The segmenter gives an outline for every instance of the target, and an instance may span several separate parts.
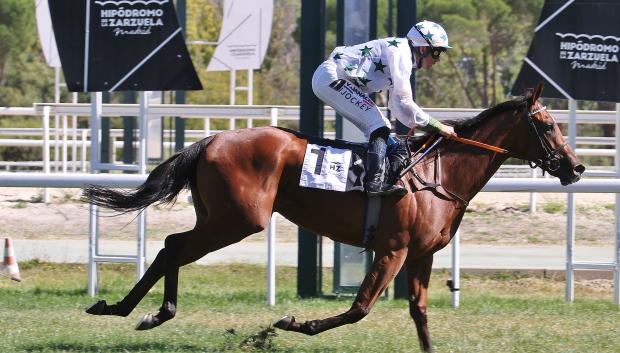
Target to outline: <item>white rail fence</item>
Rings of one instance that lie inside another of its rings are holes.
[[[0,146],[49,148],[53,148],[53,153],[49,153],[50,157],[41,161],[0,161],[0,167],[8,171],[12,168],[40,167],[44,170],[53,168],[57,172],[85,172],[88,164],[87,150],[90,146],[90,129],[77,128],[77,116],[90,117],[90,104],[78,103],[42,103],[31,108],[23,107],[0,107],[0,116],[34,116],[42,118],[42,128],[0,128]],[[178,116],[189,119],[203,119],[203,130],[186,130],[185,135],[188,139],[195,140],[221,131],[212,128],[214,120],[228,120],[227,129],[236,129],[240,121],[244,121],[243,126],[269,125],[274,119],[279,124],[286,122],[295,126],[299,118],[299,106],[221,106],[160,104],[149,106],[149,114],[159,116]],[[581,111],[577,110],[578,124],[615,124],[615,111]],[[463,109],[429,108],[427,112],[441,120],[470,117],[480,113],[482,109]],[[135,104],[103,104],[103,116],[119,117],[124,116],[138,116],[139,106]],[[604,146],[615,147],[615,137],[587,137],[583,136],[576,139],[576,145]],[[578,156],[594,156],[611,157],[615,156],[615,148],[576,148]],[[122,137],[123,131],[119,129],[111,129],[111,155],[113,162],[116,157],[116,151],[123,147]],[[554,110],[550,113],[561,123],[568,123],[568,110]],[[326,107],[325,115],[326,121],[332,121],[336,118],[333,109]],[[602,170],[590,176],[611,176],[608,171]],[[174,131],[166,130],[164,136],[174,139]],[[168,148],[173,147],[174,141],[164,141],[164,147]],[[325,137],[334,137],[334,132],[326,131]],[[50,119],[53,115],[54,126],[50,128]],[[71,149],[71,162],[67,159]],[[72,120],[69,128],[69,116]],[[31,139],[39,136],[42,139]],[[193,142],[186,142],[187,146]]]

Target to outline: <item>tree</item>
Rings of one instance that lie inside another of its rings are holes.
[[[47,67],[38,43],[35,22],[34,2],[19,0],[1,0],[0,5],[0,106],[29,106],[36,101],[53,100],[53,71]]]
[[[36,38],[34,31],[30,30],[34,27],[34,9],[31,2],[20,0],[2,0],[0,3],[0,85],[4,79],[4,73],[7,62],[12,55],[25,51],[33,42]]]
[[[542,7],[543,0],[530,0],[522,2],[513,2],[505,0],[418,0],[420,18],[428,18],[440,23],[445,27],[454,48],[443,59],[450,65],[439,65],[429,73],[420,72],[419,78],[422,91],[430,91],[429,97],[424,93],[425,97],[436,103],[441,102],[450,106],[488,107],[504,100],[511,86],[520,63],[519,59],[524,56],[533,32],[532,28]],[[456,92],[451,87],[460,87],[460,92]]]

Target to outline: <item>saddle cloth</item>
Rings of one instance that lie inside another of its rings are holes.
[[[344,192],[348,191],[357,190],[363,191],[363,181],[365,174],[362,158],[351,150],[308,143],[305,154],[300,179],[300,186],[305,187]]]
[[[332,140],[317,138],[308,138],[304,161],[301,172],[299,185],[304,187],[343,192],[364,190],[365,170],[365,163],[368,143],[354,143],[341,140]],[[388,145],[387,157],[384,172],[384,178],[387,182],[394,183],[400,170],[408,163],[405,143],[399,140],[393,140]]]

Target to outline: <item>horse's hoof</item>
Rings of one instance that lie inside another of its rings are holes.
[[[148,330],[153,328],[157,326],[155,323],[154,316],[151,314],[147,314],[142,317],[142,318],[138,323],[135,328],[135,330]]]
[[[294,316],[288,316],[288,315],[283,317],[273,325],[275,327],[284,330],[289,330],[290,326],[295,322],[295,320]]]
[[[107,305],[105,300],[99,300],[99,301],[95,303],[88,308],[87,308],[85,312],[89,314],[96,315],[104,315],[104,312]]]

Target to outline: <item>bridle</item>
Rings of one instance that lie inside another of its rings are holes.
[[[454,137],[450,139],[458,142],[476,146],[497,153],[505,154],[510,157],[521,159],[527,161],[532,169],[539,167],[544,171],[551,172],[557,171],[560,167],[560,163],[561,157],[557,154],[568,144],[565,142],[554,150],[544,136],[545,131],[541,131],[537,126],[534,117],[538,114],[548,109],[545,105],[534,111],[530,111],[530,105],[525,101],[528,126],[528,132],[530,136],[533,133],[538,140],[544,152],[544,157],[539,159],[533,160],[520,154],[516,154],[506,149],[490,145],[477,141],[459,137]],[[448,190],[439,182],[426,182],[412,169],[444,139],[440,137],[435,140],[436,135],[432,135],[414,155],[416,155],[424,150],[424,152],[413,162],[411,152],[408,148],[409,160],[412,162],[402,170],[399,175],[399,179],[409,172],[425,187],[430,188],[436,188],[440,186],[456,201],[461,203],[465,206],[468,206],[468,201],[462,197]],[[440,167],[438,179],[441,180],[441,169]],[[550,128],[552,128],[557,124],[554,120]],[[439,159],[439,151],[437,148],[437,159]],[[434,140],[434,143],[430,143]]]
[[[534,118],[537,114],[547,110],[546,105],[534,111],[530,111],[530,107],[527,101],[523,103],[526,107],[528,126],[528,132],[530,136],[533,134],[538,141],[544,152],[544,157],[539,159],[533,160],[520,154],[515,153],[503,148],[486,144],[477,141],[459,137],[452,137],[451,140],[462,143],[472,145],[498,153],[505,154],[510,157],[526,160],[532,169],[539,167],[544,171],[551,172],[557,171],[560,167],[560,163],[561,157],[557,154],[568,144],[565,142],[560,146],[554,149],[544,137],[545,130],[541,132],[536,123]],[[555,122],[548,127],[551,129],[555,126]],[[519,111],[517,107],[515,114]]]
[[[515,156],[516,157],[527,161],[532,169],[539,167],[545,171],[554,172],[560,168],[560,161],[561,157],[557,154],[568,144],[565,142],[554,150],[549,143],[544,137],[544,131],[541,133],[535,122],[534,116],[539,113],[547,110],[546,105],[534,111],[529,111],[530,106],[527,104],[527,113],[528,125],[531,129],[527,130],[531,133],[533,132],[535,136],[538,140],[544,152],[544,157],[533,161],[523,157]],[[553,125],[555,125],[555,120]]]

